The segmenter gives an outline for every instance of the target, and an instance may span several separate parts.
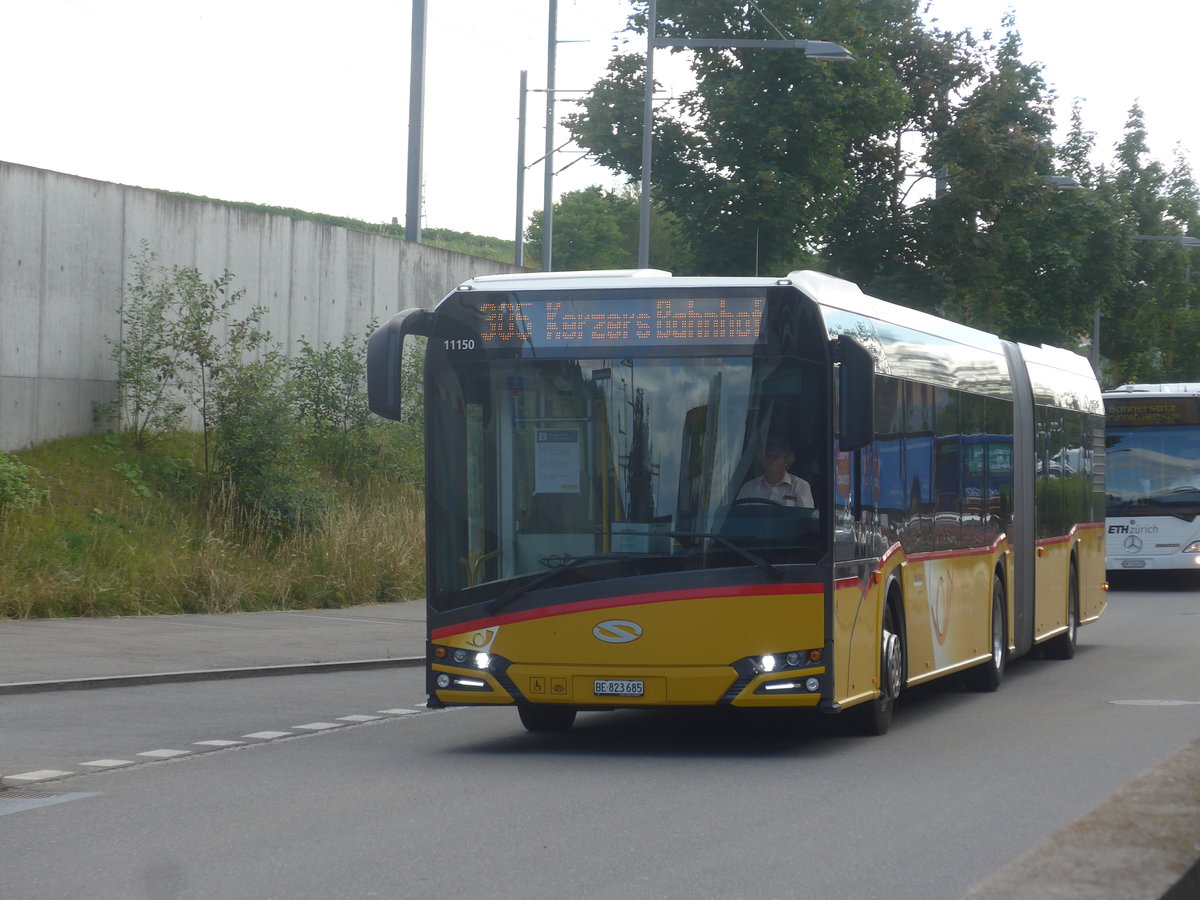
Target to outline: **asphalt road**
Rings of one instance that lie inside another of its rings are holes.
[[[563,737],[527,736],[510,708],[424,712],[420,670],[396,669],[0,697],[0,774],[53,769],[80,773],[0,793],[0,847],[4,848],[1,896],[19,898],[519,897],[524,898],[732,897],[957,898],[1200,733],[1200,592],[1187,588],[1114,591],[1104,619],[1081,630],[1079,654],[1071,661],[1018,660],[998,693],[978,696],[953,686],[916,690],[903,697],[891,733],[881,738],[845,737],[829,719],[657,712],[588,713]],[[172,757],[142,755],[159,750],[180,751]]]

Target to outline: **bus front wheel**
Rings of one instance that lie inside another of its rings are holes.
[[[880,693],[875,699],[859,705],[848,711],[851,727],[855,732],[869,736],[882,735],[888,731],[894,714],[895,703],[903,686],[905,675],[904,651],[899,619],[890,601],[884,607],[880,639]]]
[[[526,730],[532,733],[551,733],[568,731],[572,726],[575,720],[577,711],[573,708],[553,705],[518,704],[518,712],[522,723]]]

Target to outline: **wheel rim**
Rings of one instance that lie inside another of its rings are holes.
[[[992,628],[992,648],[993,664],[997,670],[1001,667],[1003,659],[1003,627],[1001,609],[997,600],[994,596],[993,601]]]
[[[1068,633],[1070,642],[1074,644],[1077,638],[1078,616],[1078,590],[1076,582],[1072,578],[1070,591],[1068,615]]]
[[[884,688],[889,698],[895,698],[899,695],[902,684],[902,660],[898,636],[885,627],[883,634],[883,662]]]
[[[886,654],[888,687],[888,696],[894,698],[900,696],[900,681],[902,677],[900,671],[900,642],[899,638],[889,633],[884,639],[884,650]]]

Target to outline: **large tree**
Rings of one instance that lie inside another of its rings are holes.
[[[562,195],[554,205],[551,266],[557,270],[618,269],[632,268],[637,266],[640,207],[639,197],[631,191],[614,191],[593,186]],[[689,273],[693,267],[690,253],[674,218],[653,205],[651,209],[651,255],[655,265],[676,273]],[[543,240],[543,213],[539,210],[532,213],[526,235],[526,257],[532,260],[540,260]]]
[[[831,226],[855,201],[862,184],[875,181],[883,160],[890,179],[896,175],[894,136],[906,120],[910,98],[891,55],[916,26],[916,0],[876,0],[866,3],[781,0],[730,2],[722,0],[660,2],[656,33],[664,37],[831,40],[849,47],[857,60],[849,63],[816,63],[797,51],[773,49],[698,49],[692,61],[696,84],[674,103],[654,111],[652,176],[656,198],[682,223],[706,272],[725,274],[780,271],[804,261],[825,242]],[[567,119],[574,137],[603,164],[634,179],[640,177],[644,56],[626,53],[613,59],[606,76],[582,102],[583,112]],[[644,34],[646,13],[640,3],[630,28]]]
[[[948,316],[1013,339],[1074,347],[1086,344],[1100,313],[1100,343],[1114,376],[1163,377],[1200,370],[1200,314],[1193,313],[1192,252],[1176,243],[1141,241],[1139,235],[1179,236],[1199,233],[1198,191],[1182,153],[1170,173],[1148,156],[1144,123],[1136,106],[1113,167],[1094,166],[1094,135],[1084,130],[1079,102],[1073,106],[1070,130],[1061,146],[1055,146],[1054,95],[1038,65],[1024,61],[1015,19],[1009,15],[999,36],[944,32],[920,20],[917,0],[660,0],[656,33],[667,37],[831,40],[852,49],[854,63],[815,63],[794,50],[699,49],[691,56],[695,87],[654,110],[653,169],[654,210],[670,213],[694,253],[696,274],[780,273],[806,265],[848,277],[872,293]],[[618,55],[568,124],[575,138],[601,163],[635,181],[640,177],[645,60],[641,51]],[[914,203],[914,176],[937,176],[935,195]],[[628,31],[645,36],[647,3],[635,1]],[[1051,179],[1071,175],[1084,190],[1058,191]],[[652,227],[651,264],[664,265],[654,244]]]

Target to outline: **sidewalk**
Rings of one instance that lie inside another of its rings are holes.
[[[124,683],[196,680],[275,674],[294,671],[423,664],[425,641],[425,603],[421,601],[379,604],[343,609],[232,614],[0,621],[0,694],[108,686]]]

